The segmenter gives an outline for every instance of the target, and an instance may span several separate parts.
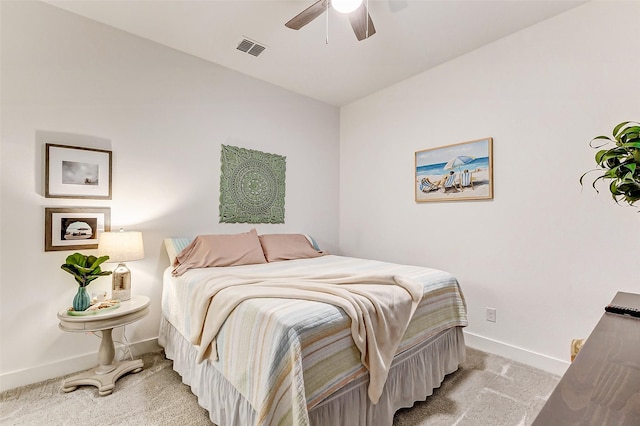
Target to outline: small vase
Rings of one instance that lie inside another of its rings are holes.
[[[87,291],[85,287],[78,286],[78,290],[73,300],[73,307],[74,311],[85,311],[89,307],[91,302],[91,298]]]

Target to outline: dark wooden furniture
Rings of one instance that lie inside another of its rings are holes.
[[[640,426],[640,318],[605,312],[597,325],[533,423],[533,426],[591,425],[604,426],[617,425]],[[640,294],[618,292],[610,304],[640,309]]]

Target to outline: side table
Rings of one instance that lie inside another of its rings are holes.
[[[122,302],[118,308],[101,313],[99,312],[93,315],[79,316],[68,315],[67,309],[60,311],[57,315],[60,321],[59,326],[63,331],[83,333],[101,331],[102,339],[98,352],[99,365],[96,369],[81,373],[66,380],[63,386],[63,392],[73,392],[79,385],[92,385],[98,387],[100,397],[112,393],[116,382],[120,377],[129,372],[136,373],[143,369],[143,363],[141,359],[126,361],[114,362],[115,348],[112,338],[112,332],[113,328],[124,326],[132,323],[148,315],[150,299],[146,296],[138,295],[126,301]]]

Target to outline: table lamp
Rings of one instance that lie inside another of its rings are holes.
[[[108,263],[119,263],[112,275],[112,299],[117,299],[121,301],[129,300],[131,297],[131,276],[130,271],[123,262],[130,261],[140,260],[144,258],[144,252],[142,234],[141,232],[124,231],[121,227],[120,232],[103,232],[99,234],[98,256],[109,255]]]

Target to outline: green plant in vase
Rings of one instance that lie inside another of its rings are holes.
[[[590,141],[590,146],[600,150],[596,153],[595,158],[598,168],[585,173],[580,178],[581,185],[585,176],[589,173],[595,171],[603,172],[591,183],[597,193],[596,183],[600,180],[608,180],[611,194],[616,203],[624,202],[632,206],[640,199],[640,123],[631,121],[619,123],[613,130],[613,137],[605,136],[599,136]],[[595,141],[605,141],[594,146]]]
[[[87,256],[80,253],[74,253],[66,258],[66,263],[61,265],[61,269],[72,274],[79,285],[78,290],[73,300],[73,311],[84,311],[90,306],[91,298],[85,288],[94,280],[102,276],[110,275],[112,271],[102,271],[100,265],[110,258],[108,256],[96,257],[91,255]]]

